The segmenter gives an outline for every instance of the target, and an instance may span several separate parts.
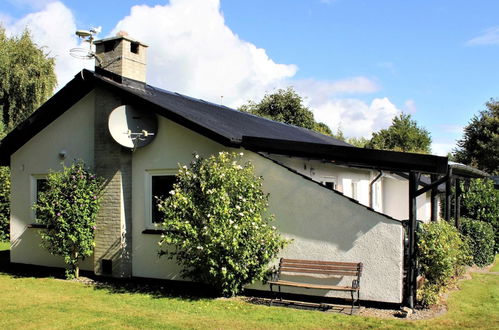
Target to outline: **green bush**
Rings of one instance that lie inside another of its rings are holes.
[[[47,226],[47,230],[41,230],[42,247],[46,248],[51,254],[63,257],[67,266],[66,277],[70,278],[79,277],[79,261],[93,254],[94,242],[95,221],[100,204],[100,194],[102,190],[101,181],[85,167],[82,162],[78,162],[68,167],[64,167],[62,171],[49,173],[47,180],[47,191],[40,192],[38,200],[34,206],[37,222]]]
[[[9,239],[9,230],[10,208],[10,169],[7,167],[0,167],[0,241]]]
[[[422,305],[427,306],[437,301],[439,293],[450,283],[455,276],[460,274],[464,270],[464,266],[471,263],[471,258],[468,246],[463,240],[460,234],[456,228],[445,221],[422,224],[417,231],[417,260],[421,275],[425,277],[425,284],[419,289],[418,296]]]
[[[495,243],[494,242],[494,230],[491,224],[481,221],[463,218],[461,221],[461,227],[460,227],[462,234],[466,236],[473,257],[473,261],[478,267],[483,267],[494,262],[495,255],[494,250]]]
[[[233,296],[242,290],[243,286],[265,278],[269,262],[274,258],[286,242],[271,223],[274,217],[266,215],[268,204],[268,196],[262,192],[262,177],[255,177],[253,166],[248,162],[243,165],[238,164],[242,154],[222,152],[204,159],[196,155],[189,167],[185,166],[179,167],[178,179],[168,198],[159,201],[158,206],[165,219],[160,228],[166,231],[159,243],[162,248],[160,254],[165,254],[182,265],[182,276],[212,285],[220,295]]]
[[[493,180],[483,179],[476,179],[471,181],[468,189],[465,189],[464,184],[462,187],[463,191],[461,209],[461,215],[468,218],[489,223],[493,226],[495,238],[495,252],[499,253],[499,190],[494,189]]]

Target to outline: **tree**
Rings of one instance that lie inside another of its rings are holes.
[[[183,267],[182,276],[211,285],[223,296],[233,296],[242,290],[243,286],[265,278],[268,263],[274,258],[285,243],[271,222],[274,218],[266,213],[268,205],[268,196],[262,192],[262,178],[254,176],[254,169],[251,163],[239,164],[242,154],[222,152],[204,159],[196,155],[191,163],[189,168],[185,165],[179,168],[178,180],[168,198],[158,201],[158,208],[165,218],[161,226],[165,232],[160,242],[162,249],[160,253],[176,259]]]
[[[403,113],[393,118],[392,124],[389,128],[380,130],[379,132],[375,132],[366,147],[373,149],[392,150],[396,151],[422,153],[431,153],[431,140],[430,133],[425,129],[418,126],[415,120],[411,120],[411,114],[403,114]]]
[[[7,38],[4,28],[0,26],[0,110],[1,114],[0,129],[0,139],[27,117],[40,105],[50,97],[56,85],[56,78],[54,70],[54,58],[49,57],[46,53],[33,42],[30,33],[26,30],[18,37]],[[8,167],[0,167],[0,239],[9,237],[9,228],[10,208],[9,204],[10,182],[10,171]]]
[[[495,251],[499,253],[499,190],[494,189],[494,184],[492,180],[484,179],[473,179],[467,188],[462,183],[461,188],[463,192],[462,197],[461,210],[460,212],[462,216],[478,221],[486,222],[491,224],[494,230],[495,240]]]
[[[353,146],[361,148],[365,148],[368,144],[370,140],[363,137],[355,138],[357,137],[347,138],[346,142],[353,145]]]
[[[38,200],[34,206],[37,222],[48,227],[41,231],[42,246],[54,255],[62,256],[67,265],[66,278],[79,277],[79,261],[93,254],[94,242],[94,232],[96,228],[96,218],[100,205],[100,197],[102,189],[101,180],[89,171],[82,162],[77,162],[59,172],[50,172],[47,178],[47,190],[40,193]]]
[[[303,105],[303,100],[290,86],[286,89],[280,89],[276,92],[272,94],[266,94],[258,104],[250,100],[246,105],[241,106],[238,110],[277,121],[305,128],[316,131],[322,134],[333,136],[333,135],[329,127],[323,123],[319,123],[314,120],[314,116],[311,110],[307,107]]]
[[[9,239],[10,233],[9,223],[10,217],[10,168],[7,166],[0,166],[0,241]],[[0,140],[5,137],[5,131],[2,123],[0,120]]]
[[[463,138],[457,142],[458,147],[454,150],[454,154],[456,161],[464,164],[473,166],[492,174],[499,174],[499,101],[492,99],[486,103],[486,109],[481,111],[471,119],[470,123],[464,128]]]
[[[54,70],[54,58],[51,57],[34,43],[28,30],[25,30],[20,36],[10,38],[6,36],[5,29],[0,26],[0,105],[2,112],[2,121],[7,131],[11,130],[18,124],[28,117],[32,112],[51,96],[56,85],[56,76]]]

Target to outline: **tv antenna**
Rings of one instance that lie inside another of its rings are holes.
[[[84,41],[89,43],[89,47],[88,49],[80,47],[77,47],[70,49],[70,55],[76,58],[83,59],[91,59],[95,58],[100,66],[101,61],[92,49],[93,47],[94,36],[101,32],[102,28],[100,27],[96,27],[89,30],[77,30],[75,33],[78,37]]]

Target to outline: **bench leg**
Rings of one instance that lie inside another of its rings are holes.
[[[352,304],[351,311],[350,315],[354,314],[353,313],[355,298],[354,300],[354,292],[352,291],[350,291],[351,293]]]
[[[273,290],[273,284],[270,284],[271,295],[272,297],[270,301],[270,302],[269,306],[273,306],[272,305],[274,298],[276,298],[276,294]]]
[[[360,311],[360,290],[357,290],[357,297],[358,307]]]

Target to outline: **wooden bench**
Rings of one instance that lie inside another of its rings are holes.
[[[354,293],[357,293],[357,300],[358,306],[360,309],[360,280],[363,264],[359,263],[324,261],[305,260],[281,258],[278,271],[269,282],[271,292],[274,294],[274,298],[277,298],[277,292],[273,292],[273,285],[279,286],[279,294],[282,302],[281,286],[285,286],[302,288],[341,291],[348,291],[351,293],[352,305],[352,313],[354,306]],[[353,277],[351,286],[343,286],[307,283],[304,281],[297,282],[297,281],[282,280],[281,276],[286,274],[315,276],[320,275],[348,277]]]

